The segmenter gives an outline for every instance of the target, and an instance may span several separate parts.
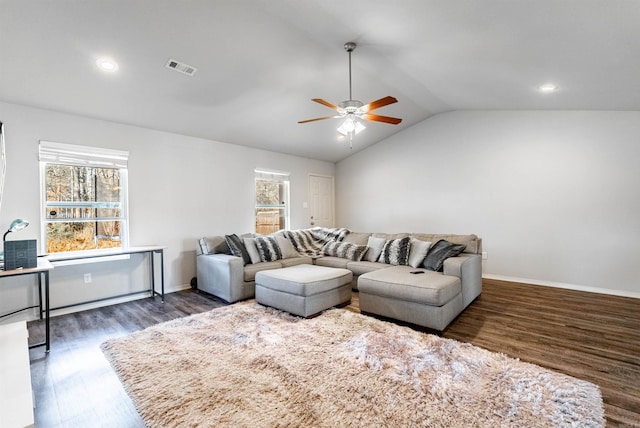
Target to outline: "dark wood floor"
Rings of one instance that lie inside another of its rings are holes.
[[[640,426],[640,300],[536,286],[485,280],[482,294],[442,335],[556,370],[598,384],[602,390],[608,426]],[[225,304],[214,298],[189,290],[167,295],[165,305],[152,298],[51,318],[52,350],[46,357],[42,347],[30,350],[32,378],[36,403],[35,415],[37,427],[144,427],[143,423],[114,373],[99,349],[99,345],[109,338],[118,337],[163,321],[209,310]],[[43,339],[43,322],[29,322],[30,341]],[[358,296],[355,292],[350,310],[358,311]]]

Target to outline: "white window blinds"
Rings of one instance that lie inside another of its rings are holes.
[[[107,149],[101,148],[44,141],[40,141],[39,150],[39,159],[41,162],[79,166],[110,168],[126,169],[128,165],[129,151]]]
[[[289,182],[289,173],[285,172],[272,171],[257,169],[255,171],[255,178],[259,180],[267,180],[281,182]]]

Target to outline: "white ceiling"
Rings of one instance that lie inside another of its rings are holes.
[[[0,100],[323,160],[338,161],[405,128],[441,112],[468,109],[531,110],[640,110],[640,0],[348,0],[101,0],[0,0]],[[365,103],[391,94],[399,102],[375,111],[379,114],[404,118],[400,126],[367,122],[367,129],[354,138],[353,150],[337,136],[337,119],[300,125],[299,120],[330,115],[332,111],[309,100],[317,97],[335,103],[348,99],[348,57],[342,45],[349,40],[359,43],[353,55],[353,97]],[[199,68],[192,78],[164,67],[169,57]],[[120,65],[118,73],[108,74],[97,69],[95,60],[103,55],[112,56]],[[536,88],[547,81],[558,85],[559,92],[542,95]]]

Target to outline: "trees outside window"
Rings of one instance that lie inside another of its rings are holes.
[[[56,161],[63,160],[67,163],[42,162],[43,199],[43,236],[45,243],[45,252],[51,253],[126,247],[126,177],[126,168],[119,167],[113,162],[105,167],[88,165],[95,162],[97,148],[92,148],[85,157],[79,156],[82,152],[82,146],[74,146],[76,151],[73,159],[57,156]],[[101,156],[108,156],[110,152],[105,152]],[[45,153],[52,152],[50,147]],[[110,162],[100,162],[106,165]]]
[[[255,185],[256,199],[255,212],[256,224],[255,231],[259,234],[269,234],[288,228],[289,208],[289,178],[288,174],[278,173],[271,173],[264,171],[256,171]]]

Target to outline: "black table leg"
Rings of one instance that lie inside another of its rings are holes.
[[[50,307],[49,284],[49,271],[44,271],[45,279],[45,337],[45,352],[48,353],[50,352]]]
[[[162,303],[164,303],[165,284],[164,279],[164,251],[160,249],[161,267],[161,293]]]
[[[150,260],[151,274],[151,296],[155,298],[156,293],[155,288],[155,277],[154,256],[154,252],[152,251],[150,252],[149,253]]]
[[[42,295],[42,285],[41,276],[37,274],[38,278],[38,297],[39,317],[41,321],[43,318],[43,314]]]

